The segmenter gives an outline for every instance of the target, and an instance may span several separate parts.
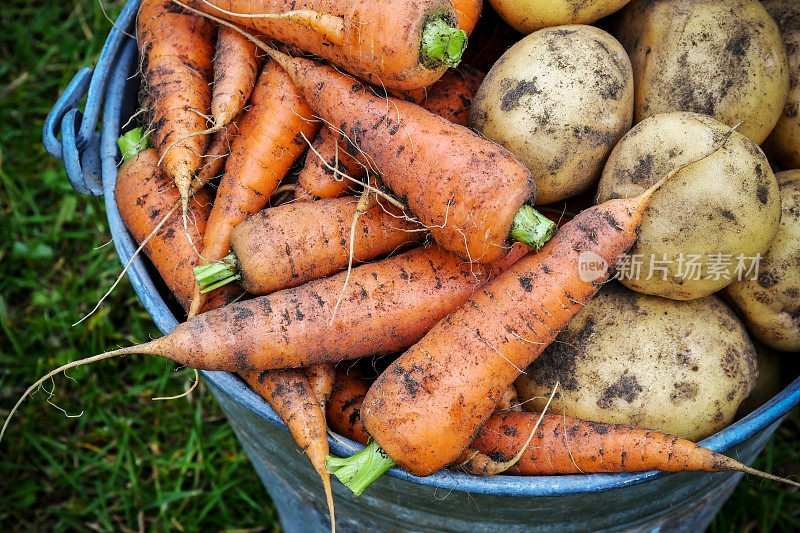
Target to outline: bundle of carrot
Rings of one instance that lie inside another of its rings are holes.
[[[588,282],[579,276],[578,259],[588,252],[612,267],[635,242],[649,202],[664,182],[687,165],[677,168],[641,195],[588,207],[580,201],[545,212],[563,222],[561,228],[531,207],[536,197],[535,177],[510,151],[466,128],[467,113],[484,75],[465,65],[455,69],[482,8],[480,0],[396,0],[390,9],[373,0],[289,1],[144,0],[136,27],[142,58],[142,103],[156,149],[145,149],[136,130],[119,139],[125,161],[120,170],[115,194],[123,220],[187,314],[187,320],[162,338],[69,363],[38,379],[11,409],[0,436],[24,399],[43,382],[65,369],[129,353],[161,356],[195,369],[235,371],[274,407],[322,479],[334,527],[330,472],[359,494],[392,465],[423,477],[448,466],[483,476],[507,472],[530,475],[657,470],[737,470],[783,481],[687,441],[644,429],[521,411],[513,383],[518,374],[547,347],[570,319],[597,293],[611,270]],[[373,383],[334,365],[340,361],[403,351]],[[327,427],[368,446],[348,459],[328,456]],[[218,188],[205,186],[220,173]],[[310,51],[328,62],[299,55]]]

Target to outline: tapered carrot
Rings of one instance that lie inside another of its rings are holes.
[[[358,199],[353,196],[308,202],[294,202],[263,210],[240,223],[233,231],[230,238],[231,253],[222,260],[197,268],[195,272],[199,283],[212,289],[238,279],[247,292],[260,295],[295,286],[336,273],[347,268],[351,254],[356,262],[364,262],[422,241],[426,234],[421,226],[408,218],[395,206],[379,204],[358,217],[352,245],[350,239],[351,226],[356,212]]]
[[[323,198],[331,198],[345,195],[354,185],[353,180],[361,179],[372,165],[355,146],[331,131],[329,127],[323,127],[306,155],[305,165],[298,175],[298,181],[301,187],[312,195]],[[406,101],[417,103],[429,111],[448,119],[452,122],[466,126],[471,102],[484,76],[482,72],[462,64],[456,69],[450,69],[435,83],[431,87],[419,94],[398,95]],[[302,198],[304,193],[300,191],[297,197]],[[341,175],[346,174],[350,179]]]
[[[294,369],[272,371],[244,371],[239,373],[251,387],[271,405],[285,423],[296,442],[308,457],[315,470],[322,480],[331,519],[331,527],[335,532],[335,523],[334,506],[329,474],[325,467],[325,459],[329,452],[324,411],[320,407],[312,389],[302,370]]]
[[[204,264],[221,259],[227,255],[230,245],[230,236],[234,227],[246,218],[262,209],[295,160],[300,156],[306,146],[302,136],[314,137],[320,126],[302,97],[296,93],[291,81],[279,65],[271,61],[266,64],[251,95],[250,106],[240,122],[239,133],[234,141],[209,219],[200,258]],[[194,315],[206,299],[197,286],[190,311],[190,316]]]
[[[260,373],[256,371],[241,373],[250,385],[269,402],[287,426],[300,447],[304,449],[323,482],[333,522],[333,505],[329,476],[325,470],[325,457],[328,452],[324,412],[301,370],[279,370]],[[158,156],[152,148],[132,156],[120,169],[116,185],[115,196],[123,221],[139,243],[148,235],[164,213],[178,203],[180,196],[175,186],[157,165]],[[144,250],[170,289],[184,308],[188,308],[193,285],[192,267],[196,265],[198,258],[183,229],[181,218],[177,211],[146,244]],[[201,239],[211,207],[211,197],[207,189],[200,189],[189,202],[189,217],[192,223],[189,227],[190,236],[197,242]],[[207,305],[208,310],[218,308],[238,297],[239,291],[230,287],[216,292]]]
[[[296,58],[271,50],[270,54],[283,66],[315,112],[327,122],[337,125],[354,145],[366,154],[388,186],[431,232],[439,244],[471,261],[490,262],[502,257],[508,250],[509,235],[537,249],[552,234],[553,224],[524,203],[535,196],[535,184],[527,168],[505,149],[479,136],[467,128],[453,123],[420,107],[398,99],[377,97],[352,78],[306,59]]]
[[[161,220],[180,200],[180,194],[172,181],[158,165],[158,155],[154,149],[146,149],[134,155],[123,164],[118,173],[115,192],[115,198],[122,220],[137,242],[142,242],[157,226]],[[146,243],[143,250],[150,259],[169,288],[184,308],[188,307],[194,285],[192,269],[199,262],[192,245],[199,246],[211,207],[212,198],[209,191],[203,188],[196,193],[189,203],[188,217],[190,221],[188,234],[184,231],[181,214],[176,211]],[[225,305],[240,295],[242,291],[234,286],[217,292],[207,305],[215,307]]]
[[[739,471],[798,486],[800,484],[759,471],[740,462],[689,441],[651,430],[625,425],[588,421],[555,414],[545,414],[533,437],[532,442],[508,472],[523,475],[551,475],[581,473],[661,471],[673,472],[684,471]],[[539,418],[539,413],[521,412],[497,412],[480,429],[470,446],[498,463],[508,461],[520,452]]]
[[[238,134],[241,115],[240,113],[228,124],[213,134],[205,155],[203,164],[199,170],[190,188],[190,195],[197,189],[203,186],[211,180],[219,175],[223,169],[228,156],[230,154],[233,141]]]
[[[207,141],[207,121],[211,100],[212,59],[214,52],[214,32],[211,24],[203,18],[183,10],[169,0],[144,0],[139,10],[137,21],[137,38],[142,61],[142,86],[140,98],[143,108],[147,110],[148,121],[152,128],[152,136],[166,173],[173,179],[181,195],[185,214],[191,181],[201,164]]]
[[[367,444],[369,436],[364,428],[360,418],[360,410],[363,399],[369,388],[369,383],[358,368],[349,364],[340,364],[335,366],[335,379],[333,389],[327,405],[326,418],[329,428],[337,433],[363,445]]]
[[[361,78],[375,84],[397,89],[412,89],[430,85],[443,74],[447,67],[457,65],[466,44],[466,33],[457,28],[457,14],[448,0],[393,0],[389,3],[369,0],[274,0],[255,2],[248,0],[185,0],[191,7],[278,40],[288,43],[329,60]]]
[[[576,312],[595,295],[609,274],[609,269],[635,241],[644,211],[656,189],[685,165],[676,169],[651,188],[634,198],[612,200],[586,210],[564,225],[539,253],[527,255],[493,280],[467,302],[440,322],[418,343],[393,362],[372,386],[364,401],[361,414],[365,427],[382,450],[373,447],[343,463],[345,468],[369,459],[377,453],[387,456],[406,470],[416,475],[428,475],[456,460],[494,410],[502,394],[524,368],[538,356]],[[581,275],[578,266],[581,258],[604,263],[607,268],[591,277]],[[358,494],[380,474],[376,470],[354,478],[349,486]]]
[[[211,110],[215,125],[221,127],[231,122],[235,116],[241,112],[249,98],[254,87],[260,68],[259,52],[257,46],[240,33],[226,26],[219,26],[216,49],[213,61],[214,77]]]
[[[335,379],[335,366],[331,363],[324,363],[310,366],[304,370],[305,379],[307,379],[315,398],[323,413],[325,413],[327,403],[332,393]]]
[[[357,267],[352,270],[346,290],[342,291],[346,272],[269,295],[235,303],[200,314],[179,325],[165,336],[143,344],[117,349],[64,365],[50,372],[29,387],[6,418],[0,438],[13,414],[25,398],[42,383],[59,372],[89,363],[122,355],[138,353],[166,357],[182,365],[198,369],[231,371],[300,368],[316,364],[398,351],[413,344],[446,315],[466,300],[473,292],[513,261],[512,254],[525,254],[524,248],[516,247],[501,261],[493,265],[471,265],[437,246],[416,249],[382,261]],[[339,301],[338,312],[333,313]]]

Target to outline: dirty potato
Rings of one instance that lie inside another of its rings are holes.
[[[618,15],[612,30],[628,52],[633,66],[635,82],[635,123],[657,114],[673,111],[692,111],[709,115],[731,126],[743,121],[739,131],[760,145],[778,121],[786,101],[789,79],[786,52],[777,25],[757,0],[633,0]]]
[[[594,22],[622,8],[629,0],[585,0],[576,2],[575,0],[489,0],[495,11],[510,25],[519,31],[526,34],[545,27],[569,24],[586,24]]]
[[[708,157],[690,165],[673,176],[654,196],[645,213],[637,243],[629,250],[628,261],[620,265],[620,280],[628,287],[640,292],[681,300],[699,298],[724,288],[738,277],[737,270],[741,265],[744,271],[753,266],[750,258],[766,252],[778,228],[780,217],[780,201],[778,184],[765,156],[753,141],[734,131],[723,147]],[[596,199],[598,203],[614,198],[636,196],[673,170],[709,152],[719,144],[729,130],[727,126],[707,116],[694,113],[676,112],[651,117],[638,124],[617,144],[608,160],[599,183]]]
[[[780,190],[782,214],[779,228],[771,246],[759,263],[757,277],[734,282],[726,288],[726,294],[733,306],[739,310],[748,329],[755,338],[772,348],[785,351],[800,351],[800,170],[792,170],[776,174]]]
[[[536,204],[547,204],[574,196],[586,190],[598,180],[604,162],[616,142],[630,128],[633,108],[633,89],[630,63],[624,50],[610,34],[591,26],[570,25],[544,29],[529,35],[510,48],[492,67],[474,98],[469,118],[470,126],[511,151],[531,170],[537,186]]]
[[[630,424],[664,432],[695,441],[717,432],[731,422],[740,404],[751,392],[758,377],[755,350],[744,328],[732,311],[715,295],[685,303],[639,294],[613,282],[606,285],[566,326],[551,345],[517,378],[516,385],[525,409],[541,411],[556,382],[560,382],[560,390],[549,412],[604,422]]]
[[[798,375],[797,370],[789,359],[788,354],[774,350],[755,341],[753,342],[757,357],[758,379],[752,392],[740,406],[737,412],[737,418],[742,417],[756,410],[776,395]]]
[[[800,3],[796,0],[765,0],[762,4],[777,23],[787,51],[790,81],[788,98],[780,118],[764,144],[765,152],[772,157],[783,167],[789,169],[800,169]]]

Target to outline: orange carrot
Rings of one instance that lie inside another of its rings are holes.
[[[469,36],[476,26],[482,11],[482,0],[451,0],[452,4],[457,16],[459,28]]]
[[[552,235],[553,224],[524,203],[535,196],[535,184],[527,168],[505,149],[462,126],[454,124],[413,104],[392,98],[378,98],[352,78],[306,59],[290,57],[271,49],[270,53],[285,68],[312,108],[328,123],[336,124],[354,145],[364,152],[375,166],[383,181],[409,208],[430,231],[439,244],[471,261],[492,262],[507,253],[509,234],[536,249]]]
[[[239,373],[251,387],[261,396],[266,399],[286,424],[295,440],[308,457],[317,473],[322,480],[331,519],[331,528],[335,531],[334,507],[329,474],[325,467],[325,459],[329,451],[324,412],[320,407],[309,383],[301,370],[289,369],[274,371],[244,371]]]
[[[552,475],[580,473],[662,471],[672,472],[685,471],[739,471],[800,486],[796,483],[756,470],[735,460],[689,441],[651,430],[625,425],[587,421],[561,415],[545,414],[532,439],[533,445],[527,446],[520,458],[507,472],[514,474],[529,475]],[[522,449],[540,416],[537,412],[506,412],[494,414],[480,429],[471,446],[495,462],[506,462],[516,456]]]
[[[190,195],[195,190],[203,186],[209,181],[219,175],[224,167],[227,158],[231,150],[232,142],[238,134],[239,122],[242,114],[238,114],[230,123],[214,133],[205,155],[203,164],[192,183],[190,190]]]
[[[298,370],[242,373],[249,384],[272,405],[276,412],[287,425],[298,444],[305,450],[315,469],[321,475],[333,522],[333,504],[330,489],[330,478],[325,469],[324,461],[328,451],[324,413],[302,372]],[[123,220],[138,242],[148,235],[164,213],[178,202],[180,193],[156,164],[158,155],[150,148],[134,156],[121,167],[116,183],[116,199]],[[144,249],[170,289],[184,307],[188,308],[193,284],[192,269],[198,259],[183,230],[181,218],[176,212],[157,233],[149,240]],[[189,216],[193,223],[189,229],[192,238],[197,241],[202,236],[211,206],[211,198],[207,189],[200,189],[190,201]],[[216,292],[206,307],[211,309],[223,306],[238,295],[238,291],[228,288]]]
[[[225,174],[220,184],[205,234],[201,257],[204,264],[221,259],[228,253],[231,233],[234,227],[246,218],[262,209],[293,163],[306,147],[302,136],[314,136],[320,127],[302,97],[298,95],[285,72],[274,62],[270,61],[265,66],[252,93],[249,108],[241,120],[239,131],[225,166]],[[190,311],[190,317],[201,307],[207,297],[200,295],[199,286]]]
[[[354,180],[364,177],[366,169],[365,165],[359,162],[359,158],[354,157],[358,153],[350,154],[345,148],[345,144],[338,142],[338,137],[327,126],[322,128],[313,143],[306,156],[304,168],[298,173],[298,182],[301,188],[311,195],[322,198],[335,198],[345,195],[355,185],[353,181],[342,176],[334,171],[345,174]]]
[[[211,107],[211,111],[215,125],[221,127],[231,122],[236,115],[242,111],[254,87],[259,70],[259,54],[257,46],[240,33],[226,26],[219,26],[216,49],[213,61],[214,73],[214,80]]]
[[[329,60],[359,77],[377,85],[398,89],[412,89],[430,85],[443,74],[447,67],[457,65],[466,44],[466,33],[457,28],[457,14],[448,0],[393,0],[390,4],[368,0],[275,0],[256,2],[249,0],[185,0],[191,7],[260,33],[270,38],[295,45],[304,50]]]
[[[322,363],[324,364],[312,365],[304,370],[305,379],[307,379],[315,398],[323,413],[325,413],[327,403],[331,395],[333,389],[335,377],[335,366],[330,363]]]
[[[180,199],[180,194],[172,181],[158,165],[158,155],[154,149],[146,149],[127,160],[119,170],[116,184],[115,197],[121,218],[136,241],[141,243],[157,226],[161,220]],[[189,236],[184,230],[180,214],[175,212],[146,243],[143,250],[150,259],[169,288],[184,308],[188,307],[194,285],[192,269],[199,262],[189,238],[193,240],[195,246],[199,245],[211,207],[211,193],[203,187],[194,195],[189,204]],[[217,292],[209,302],[209,306],[217,307],[229,303],[241,293],[240,289],[232,287]]]
[[[335,366],[335,379],[333,389],[327,406],[326,417],[329,428],[337,433],[363,445],[367,444],[369,436],[364,428],[360,418],[360,407],[369,388],[369,383],[358,368],[348,364],[341,364]]]
[[[355,262],[363,262],[398,250],[407,245],[421,242],[427,234],[418,224],[404,217],[402,211],[392,206],[379,204],[358,217],[352,245],[350,239],[351,227],[356,212],[358,199],[354,197],[322,199],[315,202],[294,202],[263,210],[240,223],[233,231],[230,238],[231,253],[223,259],[195,270],[198,282],[210,290],[240,278],[241,284],[249,293],[260,295],[295,286],[336,273],[348,267],[351,251]]]
[[[354,145],[333,132],[327,127],[323,127],[307,154],[304,167],[298,175],[298,181],[303,189],[315,196],[323,198],[331,198],[345,195],[354,185],[353,180],[361,179],[372,166]],[[462,64],[456,69],[450,69],[434,84],[428,90],[418,94],[399,94],[404,100],[414,103],[419,103],[422,107],[455,123],[466,126],[471,102],[484,76],[482,72]],[[304,193],[300,190],[295,197],[302,198]],[[341,175],[346,174],[351,180]]]
[[[466,65],[462,65],[455,69],[448,70],[437,83],[430,87],[425,99],[421,104],[423,108],[456,124],[466,126],[470,107],[474,96],[486,74]]]
[[[467,302],[440,322],[418,343],[394,361],[372,386],[364,401],[361,414],[366,429],[392,461],[415,475],[428,475],[453,462],[466,447],[494,410],[502,394],[524,368],[538,356],[576,312],[595,295],[609,274],[609,269],[635,241],[644,211],[656,190],[684,165],[674,170],[651,188],[634,198],[612,200],[586,210],[564,225],[539,253],[527,255],[493,280]],[[580,257],[604,262],[606,269],[593,277],[581,276],[578,267]],[[354,478],[350,488],[359,493],[380,474],[376,470]],[[372,451],[342,461],[345,468],[370,458]]]
[[[155,146],[163,163],[163,167],[178,187],[186,212],[191,181],[201,164],[207,141],[207,120],[211,99],[212,58],[214,53],[214,33],[211,24],[201,17],[182,10],[169,0],[144,0],[139,10],[137,21],[137,38],[142,61],[142,85],[140,100],[147,113]]]

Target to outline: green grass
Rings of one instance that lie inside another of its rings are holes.
[[[4,531],[133,530],[277,530],[276,517],[268,497],[208,390],[202,386],[187,399],[153,403],[152,397],[179,393],[193,377],[189,371],[174,372],[174,365],[156,358],[132,357],[107,361],[55,378],[53,403],[68,414],[86,413],[74,419],[48,403],[46,392],[39,392],[18,412],[0,449],[0,522]],[[0,36],[0,229],[0,413],[2,418],[30,381],[61,363],[159,335],[126,279],[92,318],[75,328],[70,325],[90,310],[121,269],[112,246],[97,248],[110,240],[101,199],[77,195],[71,190],[60,162],[50,159],[41,146],[42,119],[80,66],[93,66],[110,26],[96,2],[73,1],[32,3],[24,0],[5,1],[0,16],[4,31]],[[800,493],[752,478],[742,484],[714,523],[713,531],[764,530],[787,531],[800,529]],[[796,409],[758,460],[758,467],[786,475],[798,474],[800,419]],[[110,16],[116,17],[123,2],[103,2]]]

